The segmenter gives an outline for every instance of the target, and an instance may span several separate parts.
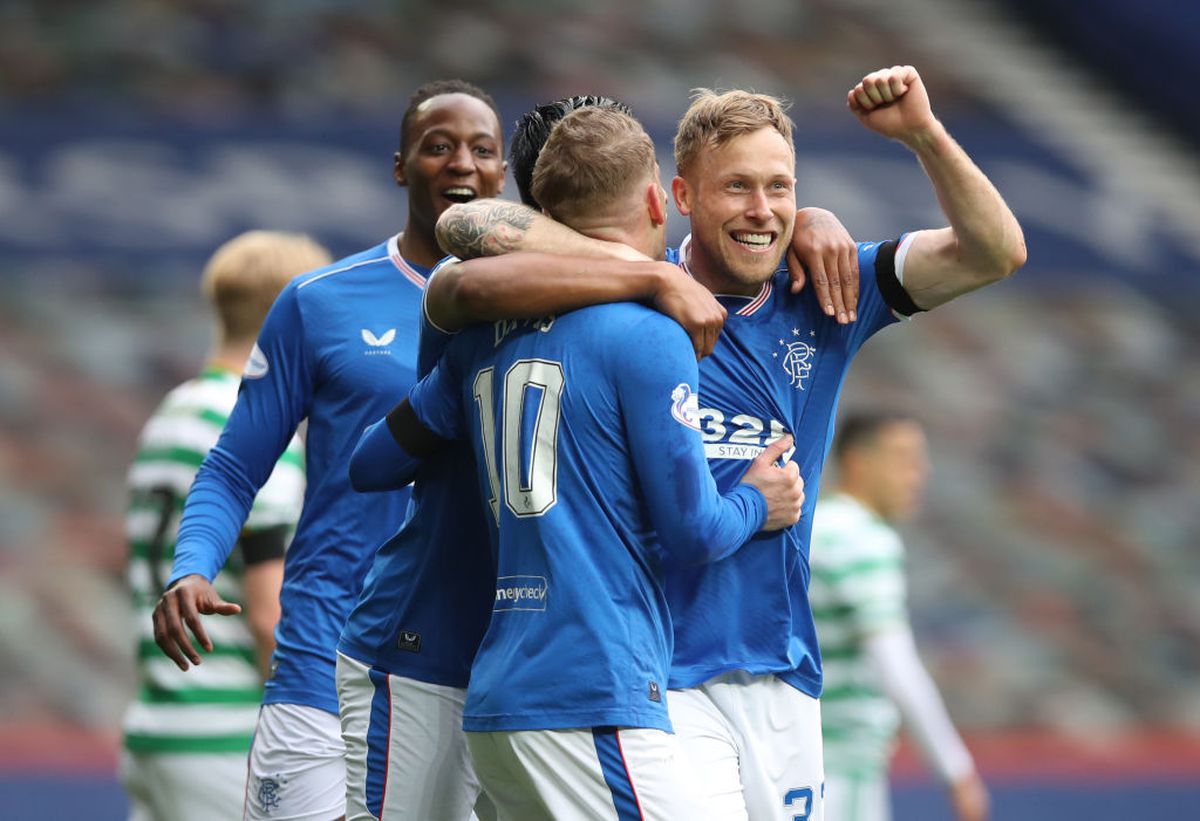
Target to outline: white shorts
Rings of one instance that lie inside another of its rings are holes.
[[[685,754],[703,786],[703,800],[719,821],[772,821],[822,821],[824,775],[819,701],[797,690],[771,674],[753,675],[740,670],[719,675],[697,688],[669,691],[668,702],[671,719]]]
[[[482,792],[467,750],[461,722],[466,689],[431,684],[383,672],[339,653],[337,657],[337,686],[340,705],[342,734],[346,750],[347,786],[347,821],[370,821],[381,818],[423,821],[466,821]]]
[[[123,751],[121,765],[121,776],[130,801],[129,821],[160,821],[165,818],[180,821],[213,821],[217,819],[235,819],[241,816],[246,785],[247,757],[245,753],[198,754],[188,753],[133,753]]]
[[[339,719],[336,715],[313,707],[293,704],[270,704],[262,706],[250,754],[244,816],[245,821],[333,821],[344,815],[346,802],[346,777],[345,750],[341,740]]]
[[[840,773],[827,772],[824,806],[825,821],[891,821],[891,810],[889,800],[889,787],[886,774],[854,776]]]
[[[674,821],[708,818],[699,804],[675,736],[659,729],[608,728],[479,733],[467,732],[467,741],[478,775],[500,814],[505,821],[552,821],[559,819],[611,821]]]

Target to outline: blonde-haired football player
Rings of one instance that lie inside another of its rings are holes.
[[[238,555],[215,581],[225,599],[243,603],[241,616],[209,625],[214,648],[199,675],[186,675],[156,649],[150,615],[170,572],[180,509],[202,459],[215,444],[236,399],[241,373],[266,313],[282,288],[297,274],[329,263],[329,253],[308,236],[251,230],[220,246],[203,270],[202,291],[215,317],[216,340],[201,374],[171,390],[145,425],[128,478],[130,497],[126,523],[129,542],[128,575],[136,618],[139,691],[126,713],[124,779],[136,821],[198,821],[240,818],[245,791],[246,761],[274,641],[284,549],[299,516],[305,486],[302,444],[294,438],[257,497],[240,539]]]

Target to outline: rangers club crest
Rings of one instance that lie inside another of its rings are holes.
[[[778,359],[789,379],[790,384],[799,390],[805,390],[804,384],[811,372],[813,361],[816,351],[815,347],[802,340],[798,339],[789,343],[783,339],[779,339],[779,346],[783,349],[783,353],[773,353],[772,357]],[[799,336],[799,329],[794,329],[792,335]]]
[[[264,777],[259,780],[257,792],[258,802],[262,812],[269,815],[280,806],[280,792],[282,788],[282,784],[278,777]]]

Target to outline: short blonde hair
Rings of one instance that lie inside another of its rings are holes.
[[[774,128],[784,137],[794,157],[793,124],[787,113],[788,103],[769,95],[739,90],[720,93],[705,88],[693,89],[691,104],[680,121],[674,141],[674,151],[677,173],[683,175],[690,169],[704,148],[718,148],[733,138],[754,132],[766,127]]]
[[[654,144],[636,119],[611,107],[585,107],[569,114],[556,124],[539,155],[534,169],[531,190],[538,203],[553,217],[567,223],[585,214],[603,212],[620,201],[634,186],[655,173],[656,155]]]
[[[329,252],[308,235],[256,230],[243,233],[220,246],[207,262],[202,275],[201,291],[215,312],[221,344],[255,339],[269,309],[283,287],[297,274],[327,265],[332,261]]]

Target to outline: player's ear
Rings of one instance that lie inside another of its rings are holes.
[[[397,151],[394,155],[394,169],[393,171],[394,179],[398,186],[404,187],[408,185],[404,169],[404,158],[401,152]]]
[[[686,180],[680,176],[675,176],[672,181],[672,193],[676,206],[682,216],[689,216],[692,210],[692,192]]]
[[[646,205],[649,216],[653,225],[665,224],[667,220],[666,205],[666,195],[659,183],[655,180],[650,182],[646,187],[645,194]]]

